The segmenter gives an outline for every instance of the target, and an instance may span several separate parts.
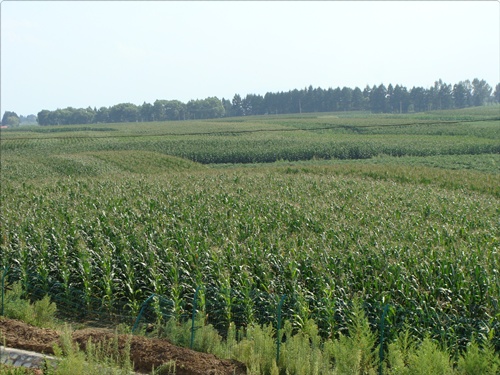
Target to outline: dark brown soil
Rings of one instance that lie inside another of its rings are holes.
[[[119,346],[124,347],[126,343],[130,341],[130,355],[136,371],[146,373],[157,367],[172,360],[176,361],[176,375],[197,375],[206,374],[219,375],[246,374],[246,369],[244,365],[235,361],[217,359],[214,355],[194,351],[186,348],[178,347],[165,340],[148,338],[140,336],[128,335],[118,335]],[[53,354],[53,345],[59,343],[61,333],[54,330],[34,327],[20,321],[0,318],[0,340],[8,347],[34,351],[46,354]],[[87,328],[80,330],[73,331],[72,337],[83,349],[91,337],[93,342],[97,342],[114,339],[115,335],[113,331],[106,329]]]

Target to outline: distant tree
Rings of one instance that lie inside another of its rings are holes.
[[[295,89],[291,91],[284,95],[287,97],[287,108],[286,112],[289,113],[301,113],[302,111],[302,97],[301,92],[297,89]]]
[[[364,109],[364,97],[362,92],[359,87],[355,87],[355,88],[352,93],[352,109],[355,110],[360,110]]]
[[[185,104],[177,100],[171,100],[166,102],[165,107],[165,111],[166,119],[169,120],[181,120],[185,118],[186,106]]]
[[[81,109],[72,109],[71,114],[68,118],[68,123],[73,124],[89,124],[93,122],[95,114],[92,108],[88,107],[87,109],[79,108]]]
[[[24,116],[20,115],[20,125],[27,124],[25,125],[33,124],[37,124],[37,119],[35,115],[31,114],[32,115]]]
[[[475,78],[472,82],[472,102],[474,106],[479,106],[483,105],[487,102],[492,91],[492,89],[486,81]]]
[[[309,112],[325,112],[326,110],[326,91],[320,87],[317,88],[312,91],[311,96],[310,103],[311,101]]]
[[[15,112],[7,111],[6,111],[3,116],[2,119],[2,125],[11,127],[15,127],[19,126],[20,122],[20,118],[19,117]]]
[[[442,109],[449,109],[453,108],[453,101],[452,86],[451,84],[447,84],[441,81],[441,79],[438,81],[439,85],[439,91],[438,93],[440,105]]]
[[[44,126],[49,125],[48,116],[50,112],[49,110],[43,110],[37,113],[37,121],[39,125]]]
[[[108,118],[109,122],[117,122],[115,123],[124,122],[134,122],[138,121],[139,117],[139,108],[135,105],[131,103],[120,103],[109,108],[109,116]]]
[[[185,119],[187,108],[185,104],[177,100],[155,100],[153,107],[153,114],[156,121],[177,120]]]
[[[262,115],[266,113],[266,109],[264,99],[261,95],[253,94],[247,94],[245,98],[242,101],[242,105],[244,109],[245,115]]]
[[[109,122],[109,108],[105,107],[100,107],[96,112],[94,118],[94,122],[97,123],[105,123]]]
[[[254,104],[251,96],[247,95],[246,97],[242,99],[241,104],[242,109],[243,111],[243,115],[246,116],[254,115],[254,108],[253,106]]]
[[[498,83],[495,88],[495,90],[493,94],[493,99],[496,103],[500,103],[500,83]]]
[[[387,91],[385,97],[385,112],[392,113],[396,112],[398,109],[398,105],[397,101],[394,97],[394,88],[392,84],[387,85]]]
[[[318,95],[318,91],[322,89],[314,89],[311,84],[308,88],[304,88],[300,93],[301,107],[301,112],[319,112],[321,104],[321,99]]]
[[[392,112],[397,113],[407,113],[409,108],[410,102],[410,97],[406,87],[398,85],[397,84],[394,88],[393,92],[389,99],[391,104]]]
[[[225,113],[224,108],[221,101],[216,97],[211,97],[204,99],[200,100],[198,99],[189,101],[186,106],[188,118],[196,119],[200,119],[219,118],[223,117]]]
[[[277,94],[275,93],[267,92],[264,96],[264,105],[266,109],[266,113],[269,114],[277,114],[278,112],[278,107]]]
[[[245,114],[244,113],[241,96],[239,94],[235,94],[232,100],[231,112],[231,116],[242,116]]]
[[[410,99],[411,103],[413,106],[413,110],[416,112],[422,112],[427,110],[427,93],[425,89],[421,87],[413,87],[410,91]]]
[[[341,109],[340,105],[341,107],[342,90],[338,87],[334,89],[333,88],[329,88],[326,92],[325,99],[325,111],[331,112],[332,111],[338,111]]]
[[[352,89],[347,87],[343,87],[341,91],[340,106],[342,111],[350,111],[352,108],[352,101],[353,91]]]
[[[388,107],[387,102],[388,102],[387,97],[388,93],[386,87],[382,84],[377,87],[373,85],[370,95],[370,103],[371,111],[375,113],[379,113],[386,112]]]
[[[156,100],[153,105],[153,117],[155,121],[162,121],[166,120],[166,112],[167,100]]]
[[[49,111],[48,115],[47,117],[48,125],[57,125],[61,124],[61,110],[60,109],[53,111]]]
[[[202,107],[203,113],[202,111],[203,117],[201,118],[219,118],[224,117],[225,112],[221,100],[216,97],[208,97],[202,101]]]
[[[372,89],[367,84],[363,91],[364,105],[363,109],[366,110],[370,110],[370,99],[371,91]]]
[[[152,104],[144,102],[140,108],[139,107],[140,119],[143,123],[144,122],[154,121],[154,108]]]
[[[231,107],[232,105],[230,100],[223,98],[222,97],[221,101],[225,111],[225,116],[231,116]]]
[[[464,108],[470,105],[469,104],[469,103],[471,95],[470,91],[469,91],[464,83],[465,82],[459,82],[453,86],[452,94],[455,108]]]

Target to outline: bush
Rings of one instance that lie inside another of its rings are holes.
[[[133,365],[130,359],[130,343],[126,344],[123,350],[119,349],[117,334],[110,341],[93,343],[90,338],[87,343],[84,351],[80,350],[77,344],[72,341],[70,329],[67,326],[61,336],[61,346],[55,345],[54,352],[58,357],[62,357],[56,368],[49,372],[50,375],[71,375],[75,374],[84,375],[93,375],[97,374],[110,375],[128,375],[132,373],[133,369]]]
[[[56,304],[50,301],[50,297],[46,296],[32,304],[29,300],[23,299],[23,292],[21,284],[18,282],[13,284],[9,291],[8,289],[5,294],[4,307],[4,315],[9,318],[21,320],[29,324],[40,327],[49,328],[55,327],[56,323],[55,315],[57,311]]]

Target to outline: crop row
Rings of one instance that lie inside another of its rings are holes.
[[[10,281],[20,280],[27,289],[35,288],[50,292],[57,282],[59,294],[79,289],[82,311],[86,303],[98,299],[103,309],[121,309],[132,315],[137,314],[142,302],[154,292],[174,302],[174,311],[180,315],[186,313],[196,287],[202,287],[214,294],[210,300],[217,300],[220,312],[210,317],[215,325],[226,326],[231,319],[246,324],[252,320],[265,322],[275,304],[274,296],[288,295],[285,312],[298,328],[309,317],[315,318],[325,336],[335,334],[347,326],[345,313],[354,296],[362,297],[372,321],[379,319],[382,305],[391,304],[395,310],[394,324],[408,323],[422,335],[429,331],[455,345],[462,345],[474,334],[485,334],[495,326],[498,350],[500,278],[498,208],[500,203],[497,197],[461,190],[448,190],[432,186],[334,174],[326,168],[311,169],[292,174],[287,168],[219,172],[207,170],[188,174],[182,172],[145,176],[130,174],[112,179],[60,178],[38,184],[26,183],[22,186],[2,179],[1,242],[1,267],[11,266]]]
[[[500,144],[496,140],[480,138],[470,138],[447,136],[438,137],[426,136],[370,135],[365,136],[349,135],[324,136],[307,133],[298,136],[278,135],[266,137],[247,136],[191,137],[164,138],[152,137],[89,139],[14,140],[2,141],[3,152],[20,156],[31,155],[63,154],[81,152],[133,150],[155,152],[181,157],[205,164],[222,163],[265,163],[280,160],[343,159],[367,159],[382,155],[398,156],[469,155],[500,153]]]

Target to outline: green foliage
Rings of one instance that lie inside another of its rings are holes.
[[[9,111],[5,111],[3,116],[2,118],[1,125],[12,127],[18,127],[20,123],[20,119],[18,115],[14,112]]]
[[[4,307],[4,312],[5,316],[14,319],[22,320],[29,324],[34,325],[39,327],[52,328],[56,325],[56,320],[55,315],[57,311],[56,303],[51,302],[50,297],[46,295],[40,300],[36,301],[33,303],[23,297],[24,293],[21,283],[17,282],[8,288],[5,294]]]
[[[176,363],[173,359],[168,362],[163,364],[158,367],[153,369],[153,370],[150,375],[175,375],[176,371]]]
[[[242,333],[241,340],[233,351],[234,357],[246,365],[249,374],[277,374],[278,368],[276,362],[276,341],[274,337],[275,332],[272,325],[260,326],[252,324]]]
[[[466,351],[459,357],[457,369],[459,375],[473,375],[475,374],[492,375],[498,374],[500,370],[500,355],[496,353],[490,340],[484,344],[482,350],[476,341],[472,340],[468,345]]]
[[[350,314],[349,335],[345,336],[341,333],[339,339],[329,345],[334,361],[335,374],[361,374],[365,375],[377,373],[378,364],[377,359],[378,348],[376,346],[376,335],[372,332],[359,299],[355,299]]]
[[[115,375],[130,374],[133,370],[133,365],[130,360],[130,342],[126,342],[125,347],[121,349],[118,342],[118,336],[116,335],[109,341],[94,343],[89,339],[85,346],[85,350],[81,350],[76,343],[72,341],[70,328],[66,327],[61,336],[61,345],[54,346],[54,352],[56,356],[61,358],[58,362],[56,368],[50,368],[47,375],[65,375],[73,374],[92,375],[96,374]]]
[[[416,347],[413,339],[410,335],[410,331],[407,327],[398,334],[395,340],[388,345],[388,352],[386,358],[389,368],[385,370],[385,373],[393,375],[405,375],[409,374],[409,361],[410,355],[414,352]]]
[[[286,337],[286,341],[281,345],[280,354],[280,360],[279,367],[283,369],[290,374],[323,374],[328,373],[332,370],[332,366],[330,362],[330,357],[327,349],[323,350],[322,340],[317,326],[313,320],[308,320],[302,329],[294,335],[292,335],[292,327],[290,322],[286,320],[284,329]]]
[[[16,367],[8,366],[1,364],[0,365],[0,375],[29,375],[33,373],[31,369],[29,369],[22,367]]]
[[[440,350],[437,344],[429,338],[427,336],[418,347],[416,351],[410,354],[408,360],[409,374],[414,375],[440,374],[444,375],[453,374],[453,368],[450,359],[450,355],[444,351]]]
[[[198,316],[195,320],[195,332],[192,350],[215,354],[223,352],[222,339],[218,331],[211,325],[206,323],[204,317]],[[177,345],[185,347],[191,347],[191,327],[192,323],[190,319],[183,322],[181,322],[173,318],[162,324],[157,325],[153,333],[154,336],[168,338],[169,341]]]

